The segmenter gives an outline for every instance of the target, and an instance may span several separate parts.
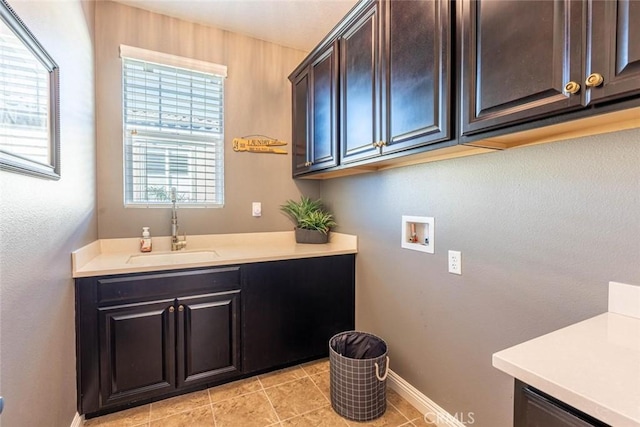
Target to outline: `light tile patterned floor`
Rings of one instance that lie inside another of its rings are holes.
[[[331,427],[423,427],[432,425],[424,421],[422,414],[391,389],[387,388],[388,403],[386,412],[382,417],[367,423],[350,421],[337,415],[331,408],[329,389],[329,363],[327,359],[318,361],[242,380],[216,387],[176,397],[85,421],[85,426],[116,427]]]

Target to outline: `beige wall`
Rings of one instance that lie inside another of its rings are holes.
[[[0,336],[0,393],[5,397],[5,408],[0,421],[5,426],[70,426],[76,410],[74,294],[69,252],[96,239],[97,227],[95,204],[95,146],[93,25],[93,3],[10,0],[11,5],[60,67],[61,180],[57,181],[46,180],[0,171]]]
[[[445,409],[469,422],[473,411],[474,427],[511,427],[513,379],[490,366],[492,353],[606,311],[609,280],[640,285],[640,129],[608,134],[402,168],[374,174],[324,181],[321,193],[342,223],[338,231],[358,234],[356,328],[378,334],[388,342],[392,369]],[[431,255],[400,248],[401,215],[422,215],[435,217],[435,253]],[[462,251],[462,276],[447,273],[447,250]]]
[[[179,214],[180,229],[188,234],[224,233],[284,230],[294,227],[279,211],[278,206],[289,198],[297,198],[301,192],[313,196],[318,195],[318,184],[313,182],[294,182],[291,178],[291,131],[290,86],[286,76],[304,59],[305,53],[248,37],[106,1],[96,3],[97,100],[98,182],[98,217],[100,238],[131,237],[140,235],[142,226],[150,226],[152,236],[170,235],[170,209],[136,209],[123,207],[121,64],[118,45],[122,44],[228,65],[228,77],[225,83],[225,206],[221,209],[180,209]],[[232,138],[253,134],[262,134],[288,141],[287,155],[236,153],[231,150]],[[251,216],[251,201],[262,201],[263,215],[260,219]]]

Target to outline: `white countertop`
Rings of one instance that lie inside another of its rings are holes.
[[[493,355],[493,366],[530,385],[614,427],[640,427],[640,318],[609,312],[531,340],[499,352]]]
[[[295,242],[294,231],[285,232],[247,233],[187,236],[187,248],[181,253],[193,251],[215,251],[216,257],[212,260],[201,262],[187,262],[183,260],[168,263],[164,261],[156,263],[134,264],[128,263],[132,256],[145,257],[139,250],[140,238],[106,239],[98,240],[77,250],[72,253],[72,274],[73,278],[118,274],[238,264],[357,253],[357,236],[331,232],[328,244],[299,244]],[[170,236],[152,237],[153,250],[149,255],[170,254]]]

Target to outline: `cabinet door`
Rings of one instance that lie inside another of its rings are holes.
[[[383,149],[383,153],[393,152],[450,139],[450,83],[451,22],[449,11],[450,2],[446,0],[434,0],[432,1],[386,1],[385,34],[385,55],[381,63],[386,75],[383,106],[383,115],[387,119],[382,121],[386,144]]]
[[[338,165],[337,144],[337,87],[338,83],[337,42],[328,48],[310,65],[311,83],[311,142],[309,147],[311,151],[310,170],[318,170]]]
[[[292,162],[293,176],[297,176],[309,171],[309,159],[310,155],[309,150],[309,119],[308,115],[309,107],[309,75],[307,69],[295,78],[292,84],[292,110],[293,114],[292,121],[293,130],[292,157]]]
[[[161,395],[175,389],[174,356],[175,352],[174,299],[157,301],[109,307],[99,309],[101,384],[101,406],[129,402],[133,400]]]
[[[598,101],[636,94],[640,93],[640,24],[640,2],[631,0],[597,0],[591,2],[591,29],[593,33],[590,38],[591,42],[590,50],[591,58],[590,68],[587,73],[600,73],[604,79],[602,84],[588,91],[592,101]]]
[[[260,371],[328,355],[328,341],[334,334],[354,328],[355,270],[353,255],[337,256],[251,264],[242,267],[245,293],[243,305],[243,341],[244,373]]]
[[[380,109],[380,97],[378,60],[379,48],[379,3],[375,2],[363,12],[359,19],[346,28],[340,40],[341,110],[341,134],[340,138],[341,148],[340,160],[342,164],[348,163],[379,155],[381,150],[373,144],[381,140],[379,125]]]
[[[177,386],[182,387],[186,385],[210,382],[230,376],[240,371],[240,320],[239,316],[240,290],[234,291],[189,297],[178,298],[177,335],[177,351],[176,355],[177,375]]]
[[[462,134],[467,135],[488,129],[545,116],[579,107],[584,103],[582,90],[573,95],[563,92],[565,84],[572,81],[583,84],[582,45],[583,12],[586,2],[566,0],[540,1],[524,0],[520,1],[462,0],[459,20],[462,30],[462,88],[461,92],[462,120]]]

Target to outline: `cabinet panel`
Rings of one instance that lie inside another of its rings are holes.
[[[151,302],[110,307],[99,309],[99,323],[101,347],[100,351],[102,406],[130,401],[134,399],[157,396],[170,391],[175,387],[174,356],[175,350],[173,300],[163,300]]]
[[[346,29],[340,40],[341,76],[341,138],[341,164],[347,163],[378,155],[381,149],[373,146],[374,142],[380,141],[379,124],[379,94],[378,63],[379,41],[379,21],[378,3],[374,3],[371,7],[365,10],[359,20]]]
[[[206,383],[240,371],[240,350],[239,341],[240,337],[239,320],[240,291],[229,292],[183,298],[178,299],[177,334],[177,386],[181,387],[187,384]]]
[[[604,79],[603,84],[590,90],[591,99],[595,101],[632,95],[640,93],[640,24],[640,2],[631,0],[596,0],[591,3],[592,36],[591,34],[591,61],[589,73],[601,73]]]
[[[296,176],[309,170],[309,154],[308,150],[309,136],[309,121],[308,117],[309,103],[309,80],[308,69],[293,81],[293,86],[292,107],[293,115],[292,119],[293,131],[292,157],[293,175]]]
[[[462,51],[462,135],[479,131],[544,116],[582,106],[584,102],[581,92],[572,96],[562,90],[568,81],[583,82],[582,47],[583,11],[584,3],[570,0],[538,1],[512,1],[506,2],[465,0],[461,3]]]
[[[312,164],[310,170],[317,170],[338,165],[337,144],[337,97],[338,69],[336,49],[337,43],[333,43],[316,61],[311,64],[312,88],[312,97],[311,120],[312,132],[311,149],[312,155],[310,160]]]
[[[243,287],[244,291],[243,314],[243,367],[245,374],[327,355],[329,338],[336,333],[354,328],[355,274],[354,255],[337,256],[262,263],[243,266]]]
[[[387,119],[382,122],[387,145],[383,149],[384,153],[392,152],[449,139],[450,78],[451,25],[448,0],[437,1],[392,1],[386,2],[385,35],[385,58],[381,63],[385,70],[386,78],[385,102],[381,103]]]

